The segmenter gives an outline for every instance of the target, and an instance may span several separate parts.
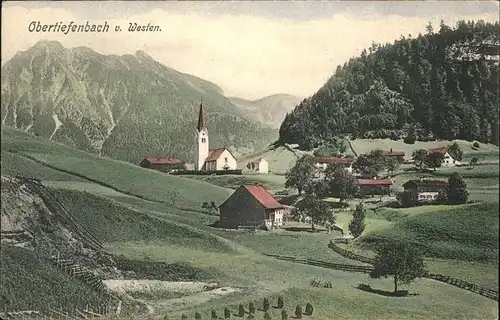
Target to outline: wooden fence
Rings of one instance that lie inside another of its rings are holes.
[[[354,272],[369,273],[375,269],[371,266],[362,266],[346,264],[337,264],[318,260],[306,258],[301,258],[286,256],[277,255],[265,254],[266,256],[273,257],[277,259],[287,261],[304,264],[321,267],[326,268],[334,269],[343,271]]]
[[[498,291],[459,279],[444,275],[438,274],[433,274],[427,273],[422,277],[435,280],[449,284],[481,295],[494,300],[499,301],[499,295]],[[362,256],[341,248],[336,245],[332,239],[328,246],[334,251],[343,257],[362,262],[368,263],[373,265],[376,261],[374,259]]]

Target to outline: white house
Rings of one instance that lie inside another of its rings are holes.
[[[265,174],[269,172],[268,163],[265,159],[261,157],[253,161],[248,165],[249,169],[255,171],[259,173],[263,173]]]
[[[201,103],[200,105],[196,137],[196,147],[195,170],[199,171],[203,170],[207,171],[224,170],[237,170],[237,161],[228,148],[209,149],[209,138],[208,131],[203,113],[203,108]]]
[[[328,165],[331,164],[339,164],[344,166],[347,172],[352,173],[353,169],[352,168],[353,159],[334,157],[314,157],[314,162],[317,169],[321,171],[321,170],[325,170]]]
[[[443,154],[443,159],[441,165],[441,167],[454,167],[461,164],[461,162],[453,158],[446,149],[447,148],[443,147],[441,148],[431,149],[427,150],[428,154],[433,153],[439,153]]]

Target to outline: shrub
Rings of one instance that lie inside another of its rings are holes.
[[[313,308],[311,304],[309,303],[306,304],[305,313],[307,315],[312,315],[313,313]]]
[[[243,317],[245,314],[245,309],[242,303],[241,305],[240,303],[238,311],[238,315],[239,317]]]
[[[231,316],[231,312],[229,308],[227,307],[225,307],[224,312],[224,317],[225,319],[229,319]]]
[[[271,314],[270,316],[269,312],[265,312],[264,316],[264,320],[271,320]]]
[[[268,299],[266,298],[264,298],[263,303],[263,309],[264,311],[268,311],[270,306],[270,303]]]
[[[196,312],[195,315],[195,319],[197,320],[201,320],[202,318],[200,313],[198,312]]]
[[[188,316],[186,314],[182,314],[181,319],[184,320],[188,319]]]
[[[212,320],[218,319],[217,315],[215,310],[212,310],[211,312],[211,316]]]
[[[163,319],[164,320],[169,320],[169,319],[168,315],[165,315]]]
[[[295,315],[297,319],[301,319],[302,317],[302,309],[300,305],[297,305],[295,311]]]
[[[480,148],[480,144],[476,141],[473,143],[473,147],[476,149],[479,149]]]
[[[284,306],[284,302],[282,297],[278,297],[278,308],[282,309]]]
[[[286,310],[282,310],[281,315],[281,319],[284,320],[288,320],[288,314]]]
[[[249,303],[249,313],[255,313],[256,310],[254,302],[253,301]]]

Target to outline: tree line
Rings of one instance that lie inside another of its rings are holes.
[[[441,139],[451,139],[477,140],[484,143],[492,142],[498,145],[498,128],[499,70],[498,61],[492,61],[491,56],[499,57],[499,22],[493,24],[481,21],[459,21],[453,29],[441,22],[437,33],[429,22],[424,35],[402,37],[391,44],[382,45],[374,43],[357,58],[352,58],[342,66],[338,66],[334,74],[318,92],[302,101],[291,113],[287,114],[281,126],[279,139],[281,143],[299,144],[302,149],[314,148],[336,136],[349,136],[353,138],[379,138],[404,139],[408,143]]]

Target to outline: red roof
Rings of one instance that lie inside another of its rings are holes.
[[[252,162],[252,163],[256,164],[261,162],[263,159],[262,157],[261,157],[253,161]]]
[[[382,154],[385,156],[405,156],[405,152],[399,151],[393,151],[392,149],[389,151],[382,151]]]
[[[350,165],[353,161],[352,159],[335,157],[314,157],[314,162],[317,163],[322,163],[333,164],[331,163],[339,164],[343,164]]]
[[[443,147],[436,148],[432,148],[427,150],[427,153],[442,153],[444,154],[447,150],[447,148],[443,146]]]
[[[183,159],[167,157],[168,158],[154,157],[147,157],[144,159],[148,161],[153,165],[167,165],[180,164],[184,164],[185,162]]]
[[[391,185],[393,184],[391,180],[385,179],[357,179],[357,181],[358,185],[371,186],[384,186]]]
[[[224,148],[211,149],[210,148],[208,157],[205,160],[206,162],[215,161],[220,157],[225,150],[226,150],[235,158],[232,154],[230,150],[224,147]]]
[[[283,205],[278,202],[269,192],[264,186],[256,185],[243,185],[244,188],[260,203],[266,208],[269,209],[276,209],[283,208]]]

